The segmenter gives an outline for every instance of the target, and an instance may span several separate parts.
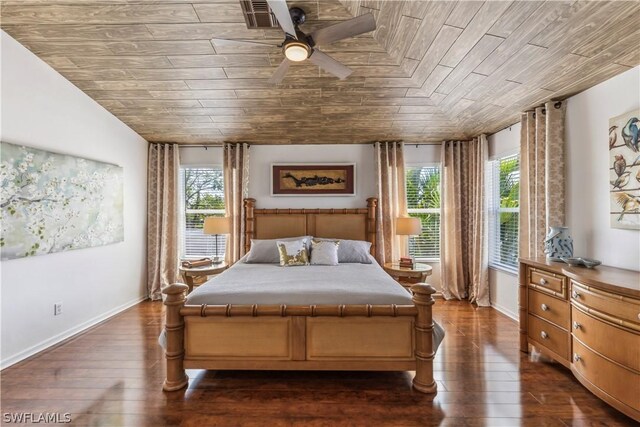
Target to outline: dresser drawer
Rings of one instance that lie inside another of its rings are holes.
[[[593,288],[575,281],[571,281],[571,301],[586,308],[590,313],[604,318],[614,323],[629,327],[635,330],[640,330],[640,300],[635,299],[613,294],[602,290]]]
[[[568,302],[534,290],[529,288],[528,295],[528,311],[556,325],[568,330],[569,328],[569,304]]]
[[[611,325],[600,320],[572,306],[572,334],[576,338],[596,352],[625,366],[640,372],[640,335]]]
[[[569,333],[566,331],[544,320],[538,318],[532,315],[528,315],[528,337],[567,361],[569,357]]]
[[[562,298],[567,298],[566,292],[567,288],[566,283],[566,277],[542,270],[534,268],[529,268],[529,282],[530,286],[537,290]]]
[[[573,349],[572,368],[581,376],[598,388],[610,396],[636,410],[640,410],[640,375],[622,367],[619,365],[600,356],[574,338],[573,341]]]

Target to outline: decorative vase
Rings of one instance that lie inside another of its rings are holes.
[[[563,258],[569,258],[573,257],[573,240],[570,236],[567,227],[563,226],[551,226],[548,234],[545,240],[545,249],[544,251],[548,260],[553,261],[563,261]]]

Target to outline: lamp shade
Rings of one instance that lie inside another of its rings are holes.
[[[420,235],[422,231],[422,227],[421,222],[419,218],[407,217],[400,217],[396,219],[396,235],[404,235],[413,236]]]
[[[203,228],[203,234],[228,234],[230,231],[230,222],[228,217],[220,217],[210,216],[205,218]]]

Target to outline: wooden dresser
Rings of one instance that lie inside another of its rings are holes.
[[[541,259],[520,259],[519,284],[520,350],[528,353],[530,345],[570,369],[576,378],[595,395],[635,420],[640,422],[640,272],[602,266],[592,269],[581,267],[571,267],[563,263],[551,262]]]

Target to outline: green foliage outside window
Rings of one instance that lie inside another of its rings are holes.
[[[499,184],[499,193],[495,195],[499,198],[499,202],[497,222],[499,226],[498,231],[498,236],[493,237],[498,241],[494,243],[492,261],[495,263],[516,268],[518,260],[518,241],[520,174],[519,169],[519,158],[517,155],[502,158],[494,162],[495,166],[494,176]]]
[[[422,235],[409,238],[409,254],[418,258],[440,258],[440,170],[439,166],[426,166],[420,167],[407,168],[406,177],[406,189],[409,216],[420,218],[422,225]]]
[[[219,168],[211,168],[195,167],[182,169],[182,178],[184,186],[185,219],[184,244],[184,256],[188,258],[195,258],[217,254],[224,254],[226,237],[222,235],[216,239],[210,235],[204,235],[202,231],[205,218],[209,216],[224,216],[225,203],[224,198],[224,186],[223,171]]]
[[[224,183],[222,170],[218,169],[202,168],[185,168],[183,177],[185,186],[185,206],[187,210],[225,210],[224,197]],[[205,217],[212,214],[200,213],[186,213],[186,222],[189,228],[202,228]]]

